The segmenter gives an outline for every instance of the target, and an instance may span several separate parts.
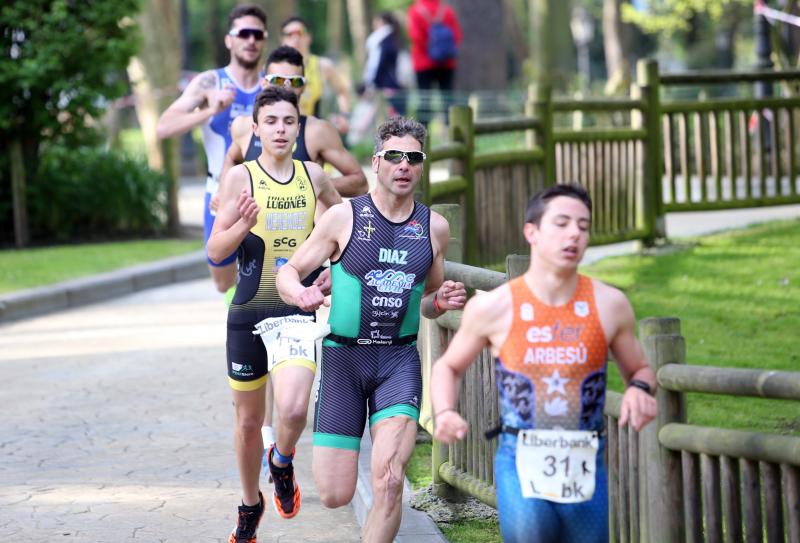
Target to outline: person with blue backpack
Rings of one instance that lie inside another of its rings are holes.
[[[442,0],[416,0],[408,9],[408,31],[411,44],[411,58],[417,81],[417,86],[422,91],[422,98],[418,110],[418,119],[426,124],[432,119],[431,102],[431,90],[436,86],[442,94],[445,114],[452,101],[452,94],[454,83],[454,76],[457,65],[458,48],[462,40],[462,31],[454,9]]]

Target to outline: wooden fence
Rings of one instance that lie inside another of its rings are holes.
[[[465,262],[483,265],[501,263],[503,256],[527,249],[520,234],[527,198],[549,184],[578,182],[589,190],[594,200],[592,244],[603,244],[638,239],[648,243],[665,236],[665,212],[722,209],[800,203],[800,159],[797,148],[800,141],[800,98],[790,94],[800,79],[800,71],[742,73],[660,74],[654,61],[641,61],[637,67],[637,80],[628,99],[552,99],[549,88],[532,86],[524,106],[525,115],[508,118],[476,120],[468,106],[451,107],[448,142],[427,147],[430,158],[423,173],[422,196],[427,203],[455,202],[464,206]],[[661,96],[673,87],[743,84],[758,81],[783,82],[784,97],[699,98],[694,100],[668,100]],[[524,132],[525,148],[479,152],[475,138],[490,134],[506,134]],[[449,180],[430,183],[430,163],[449,160]],[[598,119],[604,127],[563,128],[563,116]]]
[[[639,334],[649,361],[658,374],[658,417],[640,433],[617,425],[621,396],[609,391],[606,398],[607,454],[610,529],[614,542],[676,542],[759,541],[800,543],[800,437],[694,426],[686,423],[685,393],[692,392],[746,396],[800,401],[800,373],[734,369],[686,365],[685,345],[678,318],[641,320]],[[462,380],[458,410],[468,420],[471,430],[465,440],[449,447],[433,441],[433,473],[434,491],[443,497],[458,491],[496,507],[493,468],[496,440],[487,443],[481,433],[498,422],[498,398],[493,359],[485,349]],[[432,433],[433,429],[428,390],[431,365],[447,347],[459,324],[460,312],[448,313],[434,321],[423,319],[419,344],[422,352],[424,389],[420,424]],[[506,274],[447,261],[445,269],[446,278],[464,282],[469,288],[488,290],[527,269],[527,257],[508,257]]]

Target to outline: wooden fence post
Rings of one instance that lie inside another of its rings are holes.
[[[463,143],[466,147],[466,156],[460,161],[453,161],[451,168],[451,175],[459,175],[465,178],[468,185],[463,198],[465,227],[464,236],[464,260],[466,264],[477,265],[478,257],[477,215],[474,174],[475,144],[474,146],[475,135],[473,115],[471,109],[465,106],[451,106],[449,111],[450,125],[450,139],[454,142]]]
[[[556,185],[555,168],[555,149],[552,106],[551,87],[547,84],[541,83],[530,85],[528,91],[528,102],[526,106],[526,114],[532,115],[538,118],[541,124],[541,146],[544,153],[544,186]],[[529,133],[526,139],[526,143],[533,145],[540,141]]]
[[[682,471],[680,454],[662,447],[658,440],[658,431],[668,423],[686,422],[686,408],[683,394],[666,390],[659,386],[656,395],[658,410],[657,418],[640,432],[640,464],[645,475],[640,478],[640,509],[645,517],[640,523],[641,541],[684,541],[685,528],[682,493]],[[680,321],[676,318],[649,318],[640,321],[640,336],[649,362],[655,373],[666,364],[684,364],[686,359],[685,339],[680,335]]]
[[[530,255],[508,255],[506,258],[506,278],[509,280],[524,274],[527,270],[530,264]]]
[[[645,142],[645,158],[642,203],[640,218],[640,223],[645,229],[647,233],[643,241],[648,245],[652,245],[656,239],[666,237],[662,190],[662,142],[660,96],[660,81],[657,61],[651,60],[640,60],[637,65],[637,81],[645,107],[643,114],[647,138]]]
[[[430,398],[430,380],[433,363],[440,357],[446,347],[442,331],[439,325],[433,320],[423,318],[421,324],[418,345],[422,346],[423,350],[421,354],[423,385],[423,391],[420,416],[420,423],[432,436],[434,429],[432,408]],[[463,212],[462,207],[456,204],[434,204],[431,209],[442,215],[450,225],[450,238],[445,259],[456,262],[463,262]],[[445,444],[432,439],[432,490],[435,495],[445,498],[454,498],[458,496],[458,491],[446,483],[441,477],[439,471],[442,464],[448,461],[449,455],[449,447]]]
[[[419,201],[430,207],[432,200],[430,189],[430,175],[431,163],[430,159],[423,161],[423,169],[420,182],[417,187],[415,197]],[[427,157],[430,157],[431,149],[430,137],[426,137],[423,149]]]
[[[462,206],[455,204],[434,204],[430,208],[444,217],[448,222],[450,226],[450,237],[447,252],[445,256],[446,260],[453,262],[463,262],[464,258],[464,246],[463,242],[464,236],[464,215]]]

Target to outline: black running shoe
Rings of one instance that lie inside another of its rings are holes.
[[[238,516],[237,523],[232,532],[229,538],[229,543],[257,543],[257,537],[256,535],[258,526],[265,509],[264,499],[262,494],[259,490],[259,504],[252,506],[242,505],[238,507]]]
[[[299,511],[301,502],[301,497],[299,487],[294,476],[293,464],[291,463],[287,466],[282,468],[276,467],[272,462],[272,451],[275,447],[273,443],[268,454],[269,464],[269,468],[274,484],[273,503],[276,513],[281,517],[285,519],[290,519],[297,515]]]

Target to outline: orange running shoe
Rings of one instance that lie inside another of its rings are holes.
[[[229,538],[229,543],[257,543],[257,529],[265,508],[264,499],[262,494],[259,490],[259,505],[251,506],[242,505],[238,507],[238,517],[236,526],[233,529]]]
[[[276,512],[281,518],[290,519],[297,515],[299,511],[301,502],[301,497],[300,490],[295,478],[293,464],[290,462],[286,467],[280,468],[275,466],[272,461],[272,454],[276,444],[271,444],[268,454],[268,462],[270,473],[274,483],[273,504]],[[291,454],[294,456],[294,449]]]

